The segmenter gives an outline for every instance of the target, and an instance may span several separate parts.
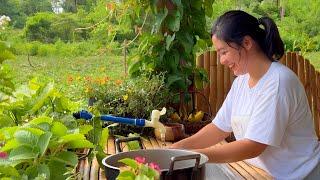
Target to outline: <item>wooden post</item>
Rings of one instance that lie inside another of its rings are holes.
[[[210,92],[210,88],[209,84],[205,83],[207,84],[204,84],[204,91],[205,99],[201,98],[204,100],[202,100],[203,106],[204,107],[203,111],[208,112],[209,112],[209,109],[207,101],[209,100]],[[204,69],[206,70],[207,74],[208,74],[212,73],[210,71],[210,53],[208,50],[206,53],[205,51],[204,58]],[[210,79],[210,76],[209,77]]]
[[[316,72],[316,95],[315,99],[316,105],[316,112],[314,117],[314,121],[319,125],[314,127],[318,130],[316,131],[317,133],[318,139],[320,139],[320,131],[319,133],[320,129],[320,89],[317,87],[320,87],[320,72]]]
[[[215,116],[217,112],[217,55],[216,51],[211,51],[210,54],[210,97],[209,101],[212,109],[211,110],[213,116]]]
[[[224,88],[224,84],[223,86],[224,80],[224,69],[223,65],[218,61],[220,60],[217,60],[217,78],[218,82],[217,89],[217,108],[218,110],[221,106],[223,102],[224,98],[224,92],[223,94]]]

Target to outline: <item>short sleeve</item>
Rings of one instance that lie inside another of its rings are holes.
[[[212,122],[214,124],[220,129],[226,132],[232,132],[231,122],[232,106],[232,98],[234,93],[235,84],[236,80],[235,80],[230,90],[227,95],[227,96]]]
[[[289,119],[289,107],[290,103],[288,101],[286,94],[279,94],[277,90],[273,91],[267,91],[259,96],[259,101],[256,102],[250,121],[248,125],[246,133],[244,138],[252,140],[261,143],[277,147],[279,147],[284,136]]]

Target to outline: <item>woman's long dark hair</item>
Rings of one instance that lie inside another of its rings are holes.
[[[283,56],[284,52],[284,46],[283,42],[280,37],[278,29],[275,23],[272,19],[268,17],[264,17],[257,19],[251,15],[243,11],[237,10],[233,10],[225,13],[217,19],[212,28],[211,33],[212,37],[214,35],[219,39],[224,41],[229,44],[234,43],[240,46],[242,45],[243,38],[247,35],[257,42],[262,50],[267,56],[271,61],[277,61]],[[260,28],[261,24],[264,28]]]

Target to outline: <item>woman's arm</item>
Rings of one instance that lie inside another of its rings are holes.
[[[265,144],[260,143],[247,139],[242,139],[244,140],[240,140],[229,143],[219,146],[213,146],[205,148],[199,149],[194,149],[194,151],[202,153],[208,156],[209,158],[209,162],[218,163],[224,163],[240,161],[246,159],[248,159],[256,157],[259,155],[266,149],[267,145]]]
[[[209,147],[214,145],[218,143],[231,134],[229,132],[225,132],[221,130],[215,125],[212,122],[204,127],[199,131],[195,134],[187,138],[175,143],[170,146],[170,148],[185,149],[200,149]]]

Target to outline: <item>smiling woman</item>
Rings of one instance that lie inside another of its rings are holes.
[[[209,157],[209,161],[214,163],[244,161],[252,165],[263,169],[276,179],[302,179],[306,177],[311,178],[318,169],[320,154],[320,147],[315,133],[310,109],[305,91],[298,77],[287,67],[277,62],[284,54],[283,42],[280,37],[276,26],[272,19],[265,17],[258,19],[242,11],[229,11],[218,18],[212,29],[212,42],[217,50],[221,63],[230,68],[237,77],[234,81],[230,90],[222,106],[211,123],[194,135],[172,145],[171,148],[180,148],[193,149],[198,152],[205,154]],[[228,136],[232,131],[235,135],[236,141],[219,146],[213,146]]]

